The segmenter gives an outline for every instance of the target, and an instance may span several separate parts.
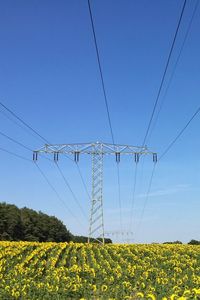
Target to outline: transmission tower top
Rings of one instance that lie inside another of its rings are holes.
[[[153,162],[156,163],[157,161],[157,154],[148,150],[146,146],[133,146],[129,145],[113,144],[98,142],[94,142],[92,143],[63,144],[46,144],[41,148],[33,152],[33,160],[36,162],[38,159],[38,154],[40,153],[53,154],[55,163],[57,163],[60,154],[69,155],[73,155],[76,163],[78,163],[80,154],[91,155],[92,159],[92,183],[91,206],[91,211],[90,216],[89,229],[88,242],[92,241],[92,237],[96,236],[95,240],[98,240],[99,242],[104,244],[104,230],[103,207],[103,159],[105,155],[115,155],[117,164],[118,162],[119,164],[121,155],[133,155],[136,164],[139,162],[140,156],[151,154],[153,158]]]
[[[89,143],[65,144],[56,144],[52,145],[50,144],[46,144],[41,148],[33,152],[33,160],[37,160],[38,153],[45,153],[54,154],[54,160],[58,161],[58,154],[73,154],[75,162],[79,161],[79,154],[87,154],[91,155],[95,154],[110,155],[116,155],[116,161],[120,163],[120,155],[134,155],[135,159],[135,162],[139,162],[139,158],[143,155],[152,154],[154,162],[157,162],[157,154],[154,152],[148,150],[147,146],[135,146],[129,145],[113,144],[98,142],[96,142]]]

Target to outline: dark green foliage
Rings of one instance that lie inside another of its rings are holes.
[[[74,236],[68,231],[63,223],[54,216],[49,216],[41,212],[37,212],[31,209],[25,207],[21,209],[18,208],[14,205],[4,203],[0,203],[0,240],[18,241],[20,240],[24,241],[53,242],[67,242],[71,241],[85,243],[88,241],[88,238],[83,236]],[[112,243],[111,239],[105,239],[105,243]]]
[[[78,243],[87,243],[88,242],[88,238],[84,236],[73,236],[72,239],[73,242]]]
[[[188,244],[191,245],[200,245],[200,241],[192,239]]]
[[[87,243],[88,241],[88,237],[82,236],[73,236],[73,239],[72,237],[73,242],[80,243]],[[112,240],[108,238],[105,238],[105,243],[112,243]],[[91,242],[95,243],[99,242],[91,238]],[[101,241],[102,241],[102,238],[97,238]]]
[[[112,240],[109,238],[105,238],[104,240],[106,244],[112,243]],[[98,238],[98,239],[102,241],[102,238]]]
[[[7,240],[16,241],[20,240],[29,241],[37,241],[41,242],[50,241],[58,242],[71,241],[72,237],[71,233],[68,231],[63,223],[55,217],[46,215],[41,212],[37,212],[31,209],[25,208],[20,209],[13,205],[8,204],[4,203],[0,203],[0,240]]]
[[[3,203],[1,204],[0,205],[0,240],[13,240],[13,237],[15,237],[14,241],[15,240],[19,240],[23,239],[23,225],[21,220],[20,211],[16,206],[12,205],[8,205],[4,203]]]
[[[177,240],[177,241],[169,242],[165,242],[162,244],[182,244],[182,242]]]

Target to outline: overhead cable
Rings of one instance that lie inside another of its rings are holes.
[[[36,138],[41,141],[41,139],[26,127],[16,120],[10,116],[3,110],[0,110],[0,113],[6,118],[17,126],[21,128],[23,130],[29,135],[34,136],[32,137]],[[3,107],[1,108],[3,109]]]
[[[84,179],[80,168],[77,162],[76,163],[78,172],[82,182],[84,188],[87,195],[89,199],[90,201],[91,199],[91,197],[87,188],[87,186]]]
[[[31,151],[32,153],[32,149],[30,148],[18,141],[4,133],[0,131],[0,135],[1,135],[6,138],[13,142],[26,149],[27,150]]]
[[[140,229],[142,221],[143,221],[144,214],[148,200],[150,195],[153,179],[155,172],[156,166],[155,162],[153,168],[153,169],[151,174],[148,187],[147,192],[145,196],[145,200],[143,205],[140,217],[138,223],[136,234],[137,234]]]
[[[138,167],[138,163],[136,163],[133,182],[133,187],[132,198],[131,202],[130,217],[130,227],[129,225],[130,231],[132,230],[133,222],[134,207],[135,201],[135,195],[136,187],[137,177]]]
[[[107,95],[105,85],[102,69],[101,64],[100,56],[98,46],[95,29],[92,11],[90,3],[90,0],[88,0],[88,4],[89,12],[92,28],[93,36],[95,47],[98,65],[100,74],[102,87],[104,98],[105,105],[106,107],[107,115],[110,131],[112,142],[114,145],[115,143],[115,142],[112,125],[109,107]],[[118,191],[119,204],[120,212],[120,220],[121,232],[122,230],[122,217],[121,198],[120,177],[119,168],[118,164],[117,163],[117,173]]]
[[[174,145],[177,141],[179,139],[190,124],[199,113],[200,111],[200,106],[191,117],[189,120],[185,125],[179,132],[176,136],[170,143],[162,153],[159,158],[158,161],[159,162],[169,151]],[[147,193],[145,199],[144,205],[142,211],[139,223],[138,228],[140,227],[144,214],[145,209],[149,198],[149,196],[151,189],[153,178],[154,177],[156,164],[154,164],[154,166],[150,179]]]
[[[83,210],[71,187],[64,175],[62,171],[58,165],[56,164],[57,167],[61,175],[65,182],[65,183],[70,191],[76,203],[78,204],[84,215],[84,217],[86,217],[87,218],[84,211]],[[0,135],[1,135],[15,143],[24,148],[32,152],[32,149],[26,146],[20,142],[14,139],[0,131]],[[2,148],[0,148],[0,150],[5,152],[9,154],[19,158],[27,161],[32,162],[32,160],[28,159],[25,157],[12,152],[6,149]],[[52,189],[52,186],[49,181],[47,177],[44,173],[37,164],[37,167],[40,172],[51,187]],[[59,192],[55,191],[55,188],[53,188],[56,193],[57,197]],[[41,156],[43,157],[41,158],[47,158],[45,157]],[[66,205],[63,200],[64,205]],[[50,158],[49,160],[51,161]]]
[[[30,130],[35,133],[46,142],[49,144],[52,144],[49,142],[36,131],[30,126],[21,118],[9,108],[1,102],[0,101],[0,105],[5,109],[18,120]],[[11,137],[10,137],[2,132],[0,132],[0,134],[13,142],[26,149],[32,152],[33,150],[30,148],[26,146],[20,142]],[[76,203],[78,201],[69,183],[66,181],[66,177],[65,179],[65,183],[67,182],[68,186],[68,187],[73,195],[73,198],[76,199]],[[40,156],[43,158],[50,160],[50,159],[44,156]],[[66,155],[64,156],[71,160],[72,160],[71,158]],[[22,156],[18,155],[14,155],[20,157],[22,158]],[[59,168],[59,170],[61,174],[61,170]],[[64,177],[64,174],[62,174],[62,177]],[[83,181],[84,181],[83,177],[81,177]],[[4,151],[6,150],[1,150]],[[80,175],[80,170],[79,173]],[[79,205],[80,207],[80,204]]]
[[[170,143],[162,153],[160,156],[158,161],[160,161],[162,158],[163,160],[163,158],[173,146],[181,136],[193,120],[198,114],[200,111],[200,107],[199,107],[192,116],[182,129],[180,131],[177,135]]]
[[[47,140],[34,129],[28,124],[20,117],[14,112],[4,104],[0,101],[0,105],[5,109],[12,115],[17,119],[25,126],[29,129],[44,141],[46,141],[44,142],[50,144]]]
[[[121,192],[120,177],[119,165],[117,162],[117,174],[118,190],[118,198],[120,213],[120,222],[121,234],[123,230],[122,221],[122,211],[121,196]]]
[[[90,17],[92,28],[93,35],[96,52],[98,64],[101,80],[104,97],[107,114],[110,130],[111,135],[113,144],[115,144],[114,140],[114,136],[112,126],[110,114],[108,102],[107,95],[105,87],[104,79],[102,70],[100,58],[98,46],[97,41],[94,24],[92,12],[90,2],[90,0],[88,0],[88,5]]]
[[[149,139],[152,134],[152,133],[156,126],[159,116],[160,113],[162,108],[168,91],[175,73],[177,67],[182,53],[186,42],[190,32],[195,15],[197,11],[197,9],[199,5],[199,0],[197,0],[189,23],[185,34],[184,37],[180,50],[175,63],[169,79],[167,86],[165,90],[165,92],[162,98],[162,100],[159,107],[157,115],[153,124],[151,128],[150,134],[149,135]]]
[[[66,204],[63,200],[60,195],[56,189],[49,180],[45,174],[36,162],[34,162],[34,163],[38,170],[41,174],[47,183],[53,191],[57,197],[59,201],[64,207],[66,210],[67,208],[67,212],[69,212],[73,217],[76,221],[76,223],[77,221],[82,228],[83,224],[80,222],[79,218],[78,218],[74,215],[72,211]]]
[[[162,77],[161,81],[156,98],[153,108],[150,118],[145,134],[143,141],[143,146],[145,145],[149,132],[154,116],[158,103],[161,93],[164,82],[167,72],[171,58],[176,41],[177,37],[180,27],[184,12],[186,6],[187,0],[184,0],[183,6],[182,7],[180,16],[178,22],[170,49],[165,67]],[[155,164],[151,175],[147,192],[144,204],[139,222],[139,228],[142,221],[143,217],[147,202],[148,202],[149,194],[151,189],[152,183],[153,178],[155,170]]]
[[[0,131],[0,135],[1,135],[14,143],[27,150],[31,152],[33,152],[33,150],[29,147],[20,142],[4,133]],[[47,160],[51,161],[48,157],[42,156],[41,156],[42,158]]]
[[[87,216],[81,205],[78,200],[71,187],[64,174],[59,166],[57,162],[55,162],[55,164],[60,174],[63,179],[66,186],[70,192],[74,200],[79,208],[83,215],[86,219],[87,221]]]
[[[150,118],[145,134],[143,141],[143,146],[145,145],[148,134],[151,126],[154,115],[156,110],[161,92],[165,78],[168,68],[172,54],[177,37],[181,22],[185,8],[187,0],[184,0],[183,6],[181,12],[178,23],[176,29],[175,33],[169,53],[165,67],[162,77],[161,81],[156,98],[153,108]]]
[[[0,147],[0,150],[9,154],[16,157],[27,161],[31,162],[33,161],[23,156],[19,155],[4,148]]]

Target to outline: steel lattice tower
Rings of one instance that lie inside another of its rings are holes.
[[[70,155],[74,155],[74,159],[76,163],[78,163],[80,154],[84,154],[91,155],[92,159],[92,183],[91,204],[91,208],[89,225],[88,242],[91,242],[92,238],[94,238],[100,242],[104,243],[104,229],[103,206],[103,161],[105,155],[115,155],[117,164],[118,162],[119,164],[121,155],[132,155],[136,163],[139,163],[140,156],[150,154],[153,156],[153,161],[157,163],[157,154],[148,150],[146,146],[142,147],[126,145],[120,145],[96,142],[94,143],[64,144],[49,145],[47,144],[41,148],[37,150],[33,151],[33,160],[37,162],[39,153],[53,154],[55,162],[58,162],[59,154]]]
[[[104,242],[104,231],[103,210],[103,153],[102,144],[96,144],[94,147],[94,151],[92,155],[92,188],[91,209],[90,218],[89,231],[88,242],[90,242],[90,238],[91,240],[93,234],[98,233],[97,238],[102,238],[103,244]]]

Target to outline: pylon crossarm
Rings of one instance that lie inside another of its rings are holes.
[[[93,143],[69,144],[58,144],[52,145],[46,144],[41,148],[37,150],[33,151],[39,153],[47,153],[51,154],[54,153],[67,154],[71,154],[73,155],[77,153],[82,154],[87,154],[91,155],[93,154],[114,155],[118,154],[123,155],[131,155],[138,154],[139,156],[144,155],[150,154],[155,155],[155,153],[151,151],[148,150],[146,146],[144,147],[140,147],[129,145],[111,144],[103,143],[95,142],[97,143]]]
[[[103,160],[105,155],[114,155],[116,158],[116,162],[119,163],[121,155],[132,155],[136,163],[138,163],[141,156],[146,155],[152,155],[154,164],[157,162],[157,154],[153,152],[148,150],[147,146],[137,146],[105,143],[97,142],[92,143],[65,144],[57,144],[53,145],[49,144],[46,144],[41,148],[33,152],[33,161],[38,161],[38,153],[53,154],[54,160],[57,163],[60,154],[69,155],[74,155],[74,159],[75,163],[78,163],[80,154],[91,155],[92,159],[92,185],[91,204],[91,208],[89,225],[89,229],[88,242],[95,240],[100,242],[104,244],[105,241],[104,236],[104,228],[103,205]],[[102,241],[98,240],[101,236]]]

